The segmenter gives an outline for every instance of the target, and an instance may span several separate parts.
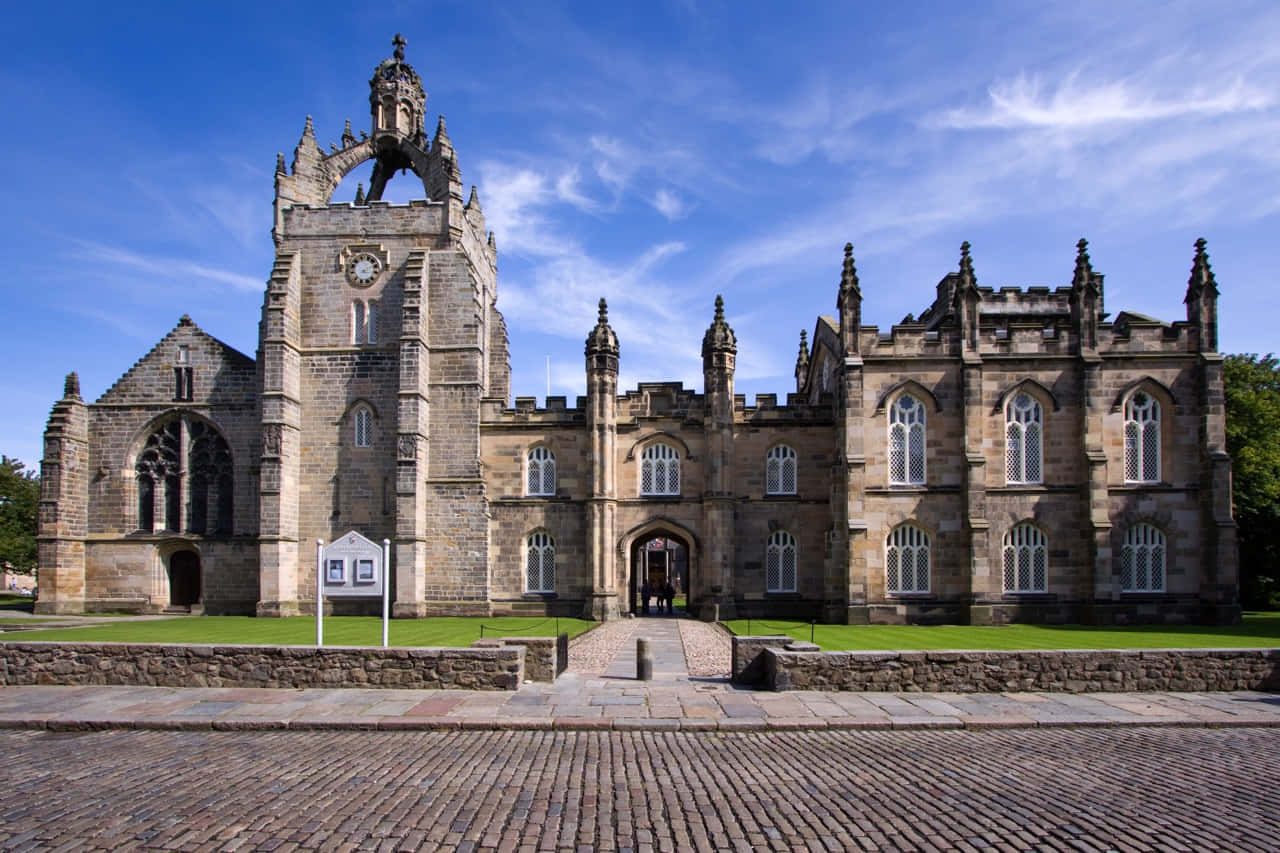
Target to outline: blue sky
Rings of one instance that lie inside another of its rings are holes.
[[[21,3],[1,20],[0,107],[11,123],[0,139],[0,248],[6,261],[0,452],[38,465],[43,426],[67,371],[79,371],[84,397],[94,400],[188,312],[205,331],[253,356],[264,283],[270,270],[272,177],[276,151],[290,156],[309,113],[323,147],[340,138],[344,119],[368,129],[368,79],[399,31],[428,92],[427,115],[445,114],[466,184],[476,184],[499,249],[499,303],[510,328],[514,395],[545,396],[549,356],[552,394],[584,394],[582,344],[604,295],[622,348],[621,385],[674,378],[701,388],[699,346],[719,292],[739,341],[737,385],[747,395],[789,392],[799,332],[834,310],[843,244],[853,241],[864,295],[864,322],[885,328],[930,303],[938,279],[957,266],[960,241],[970,240],[980,285],[1069,285],[1077,238],[1087,236],[1095,269],[1106,274],[1106,306],[1178,320],[1196,237],[1206,237],[1221,291],[1221,346],[1227,353],[1276,351],[1275,319],[1280,312],[1280,7],[1273,3],[1143,3],[793,4],[654,0],[643,4],[392,3]],[[415,188],[404,177],[389,184],[388,199],[406,201]],[[347,201],[368,170],[361,167],[334,196]]]

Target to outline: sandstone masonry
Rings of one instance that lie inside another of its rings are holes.
[[[864,290],[848,245],[833,289],[837,310],[801,334],[793,392],[747,399],[733,390],[738,342],[718,297],[702,343],[703,391],[664,381],[619,389],[620,343],[603,302],[584,346],[585,397],[511,398],[506,323],[498,307],[497,248],[474,187],[467,193],[443,116],[426,132],[426,93],[399,40],[370,80],[370,129],[323,150],[309,117],[290,163],[277,158],[274,211],[275,260],[266,280],[255,358],[233,351],[185,318],[98,400],[86,403],[73,373],[48,421],[42,466],[39,613],[178,610],[284,616],[314,611],[317,540],[330,543],[351,531],[392,543],[393,615],[494,614],[581,615],[604,620],[638,610],[642,584],[673,582],[703,618],[778,617],[854,623],[1231,622],[1239,619],[1236,550],[1217,335],[1217,288],[1204,241],[1195,242],[1184,318],[1171,322],[1104,308],[1104,286],[1082,239],[1062,287],[994,288],[981,285],[968,243],[924,311],[884,330],[861,323]],[[385,183],[398,173],[421,184],[423,198],[400,206],[382,200]],[[332,198],[345,175],[372,162],[370,181],[345,202]],[[375,603],[336,602],[339,612],[373,611]]]

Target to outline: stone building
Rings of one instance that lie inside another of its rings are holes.
[[[371,129],[322,152],[309,117],[290,166],[278,157],[274,213],[275,261],[266,285],[254,360],[205,335],[187,316],[95,403],[84,402],[73,373],[45,431],[40,524],[40,612],[174,608],[274,616],[314,611],[316,546],[354,532],[391,543],[394,615],[554,613],[609,619],[635,610],[642,582],[671,580],[703,617],[778,616],[841,622],[1043,622],[1232,621],[1238,618],[1236,549],[1224,431],[1222,358],[1217,349],[1216,286],[1202,240],[1196,244],[1183,321],[1167,323],[1124,310],[1108,320],[1102,282],[1080,240],[1072,280],[1063,288],[995,289],[980,286],[967,243],[924,312],[884,331],[861,324],[863,295],[850,246],[846,246],[833,317],[818,317],[811,341],[801,332],[794,394],[757,396],[752,407],[733,390],[737,341],[718,296],[702,345],[704,391],[665,381],[616,387],[624,347],[610,327],[604,300],[585,344],[586,397],[511,400],[507,333],[498,305],[496,245],[473,187],[468,195],[443,117],[430,138],[425,131],[425,92],[398,39],[370,81]],[[424,199],[397,206],[381,200],[387,180],[401,170],[421,181]],[[344,175],[372,160],[372,178],[351,203],[331,200]]]

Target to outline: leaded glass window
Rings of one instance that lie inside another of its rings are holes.
[[[766,461],[766,493],[770,495],[794,495],[797,490],[797,481],[796,472],[797,458],[794,450],[787,445],[777,445],[769,450]]]
[[[1165,588],[1166,566],[1166,549],[1165,536],[1158,528],[1146,523],[1138,523],[1128,529],[1121,553],[1121,583],[1123,592],[1163,592]]]
[[[1047,543],[1043,532],[1032,524],[1024,522],[1017,525],[1006,534],[1003,541],[1003,571],[1004,591],[1008,593],[1042,593],[1047,591]]]
[[[357,344],[362,342],[366,323],[365,314],[365,306],[362,301],[356,300],[352,306],[352,343]]]
[[[154,429],[147,438],[135,462],[139,530],[149,532],[159,529],[203,535],[232,533],[234,483],[232,455],[228,444],[217,428],[202,420],[186,416],[175,418]]]
[[[554,454],[545,446],[539,446],[534,448],[529,452],[527,460],[526,483],[526,494],[530,496],[553,496],[556,492],[556,462]]]
[[[662,443],[655,443],[645,448],[642,454],[641,469],[641,494],[655,496],[680,495],[680,458],[678,453],[672,446]]]
[[[886,588],[889,593],[927,593],[930,589],[930,539],[925,531],[911,524],[903,524],[894,529],[887,538],[886,553]]]
[[[766,550],[766,583],[767,591],[773,593],[796,592],[797,549],[794,537],[785,531],[776,531],[768,539]]]
[[[915,397],[905,393],[897,399],[890,409],[889,452],[890,483],[896,485],[919,485],[925,483],[925,406]]]
[[[553,593],[555,589],[555,543],[551,536],[543,531],[529,535],[527,546],[526,561],[526,592],[535,593]]]
[[[1043,413],[1039,402],[1028,393],[1019,393],[1006,405],[1006,460],[1007,484],[1032,484],[1042,482]]]
[[[370,410],[362,406],[356,409],[354,417],[354,442],[356,447],[371,447],[371,434],[372,418]]]
[[[1149,394],[1140,391],[1130,396],[1124,407],[1125,434],[1124,451],[1125,478],[1127,482],[1159,482],[1161,478],[1161,435],[1159,403]]]

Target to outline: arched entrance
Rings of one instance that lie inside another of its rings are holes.
[[[645,525],[629,534],[625,540],[628,596],[626,610],[640,616],[644,610],[641,595],[642,588],[647,580],[651,589],[655,588],[652,613],[656,613],[656,589],[669,582],[673,588],[678,601],[689,601],[696,563],[696,546],[688,532],[677,526],[658,522]]]
[[[171,555],[168,562],[169,594],[169,606],[176,608],[189,608],[200,601],[201,591],[201,568],[199,555],[190,550],[180,550]]]

